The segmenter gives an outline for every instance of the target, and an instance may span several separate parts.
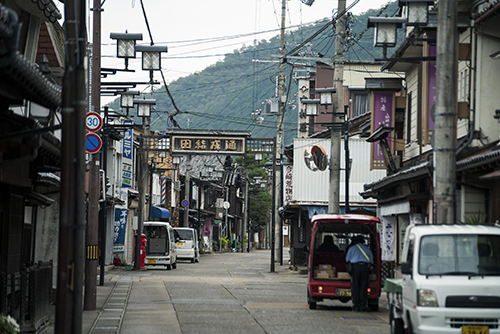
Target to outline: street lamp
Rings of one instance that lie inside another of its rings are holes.
[[[305,105],[305,115],[308,116],[315,117],[313,116],[318,116],[319,112],[318,113],[318,108],[320,101],[320,99],[301,99],[301,103]]]
[[[387,55],[387,48],[396,46],[397,36],[397,28],[402,27],[403,23],[405,23],[407,19],[396,17],[368,17],[368,27],[375,27],[374,38],[374,47],[383,47],[383,54],[385,59]]]
[[[161,69],[161,52],[167,52],[168,50],[167,46],[142,45],[138,45],[136,48],[137,51],[142,52],[142,69],[152,71]]]
[[[156,100],[154,99],[134,99],[132,102],[138,106],[137,112],[137,116],[142,117],[149,117],[151,116],[151,112],[152,106],[156,104]]]
[[[136,40],[142,40],[142,33],[125,33],[110,33],[110,38],[117,40],[117,58],[125,58],[125,66],[128,70],[128,58],[136,58]]]
[[[126,90],[128,91],[121,92],[120,95],[120,104],[121,108],[125,108],[126,110],[126,114],[128,117],[129,112],[129,108],[133,108],[134,106],[134,98],[141,93],[137,90]]]
[[[320,104],[323,105],[332,105],[333,103],[333,96],[332,94],[336,93],[336,88],[332,87],[328,87],[330,88],[317,88],[316,87],[315,92],[320,94]]]
[[[429,6],[433,4],[435,0],[399,0],[398,7],[408,6],[406,25],[410,26],[427,25],[428,21],[428,12]]]

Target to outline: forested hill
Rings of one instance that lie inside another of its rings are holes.
[[[258,115],[251,115],[256,110],[262,108],[262,102],[276,95],[276,79],[279,70],[277,62],[268,62],[277,59],[280,38],[279,33],[270,40],[262,40],[250,46],[245,46],[225,56],[224,60],[211,65],[200,72],[179,79],[169,84],[169,90],[177,106],[181,112],[173,118],[182,129],[237,130],[252,131],[252,138],[271,138],[276,136],[277,120],[276,116],[264,116],[262,123],[257,122]],[[373,29],[366,29],[368,16],[394,16],[398,11],[398,5],[394,2],[379,9],[369,10],[361,15],[350,18],[348,23],[349,39],[344,57],[349,60],[371,60],[382,57],[382,49],[373,47]],[[289,144],[296,135],[298,112],[295,107],[296,81],[292,79],[298,74],[295,68],[287,64],[285,70],[288,95],[288,104],[285,114],[285,143]],[[176,112],[164,86],[155,92],[156,110],[152,118],[152,129],[162,132],[175,126],[169,116]],[[333,58],[335,50],[334,35],[334,24],[330,26],[312,40],[308,45],[299,51],[299,55],[312,55]],[[286,51],[290,50],[317,32],[330,21],[326,18],[318,23],[293,30],[286,30]],[[115,101],[109,106],[114,109],[118,109],[119,101]],[[394,51],[388,49],[388,56]],[[400,34],[398,42],[402,40]],[[142,123],[138,118],[137,123]]]

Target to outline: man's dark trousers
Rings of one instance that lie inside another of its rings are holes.
[[[354,311],[365,311],[367,306],[367,292],[369,281],[369,268],[367,263],[354,263],[352,271],[352,285],[351,287],[352,301],[354,305]]]

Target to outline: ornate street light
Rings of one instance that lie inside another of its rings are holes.
[[[374,38],[374,47],[383,47],[383,56],[385,60],[387,57],[387,48],[396,46],[397,38],[397,28],[402,27],[403,23],[405,23],[407,19],[396,17],[368,17],[368,27],[375,27]]]
[[[398,7],[408,6],[407,13],[407,19],[406,24],[409,26],[427,25],[428,21],[428,12],[429,6],[433,4],[435,0],[399,0]]]
[[[167,46],[158,46],[138,45],[136,48],[137,51],[142,52],[142,69],[152,71],[161,69],[161,52],[167,52],[168,50]]]
[[[405,23],[407,19],[396,17],[368,17],[368,27],[375,27],[374,40],[374,47],[392,47],[396,46],[397,38],[397,28],[402,27],[403,23]]]
[[[318,111],[318,107],[320,103],[320,99],[301,99],[301,103],[305,105],[305,115],[308,116],[318,116],[319,112]]]
[[[121,107],[126,109],[126,114],[128,117],[129,109],[134,107],[134,98],[141,93],[137,90],[126,90],[128,91],[121,92],[120,95],[120,105]]]
[[[125,58],[125,66],[128,70],[128,58],[136,58],[136,40],[142,40],[142,33],[125,33],[111,33],[109,38],[117,40],[117,58]]]
[[[181,156],[172,156],[172,164],[175,166],[179,166],[181,161]]]
[[[138,106],[137,112],[137,116],[142,117],[150,117],[151,115],[151,110],[152,106],[156,104],[156,100],[154,99],[134,99],[132,102]]]
[[[320,94],[320,104],[323,105],[332,105],[333,103],[333,94],[336,93],[336,88],[332,87],[328,87],[330,88],[317,88],[316,87],[315,92]]]

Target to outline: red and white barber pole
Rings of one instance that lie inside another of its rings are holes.
[[[161,204],[165,204],[166,198],[166,177],[163,177],[162,180],[162,187],[161,200]]]

